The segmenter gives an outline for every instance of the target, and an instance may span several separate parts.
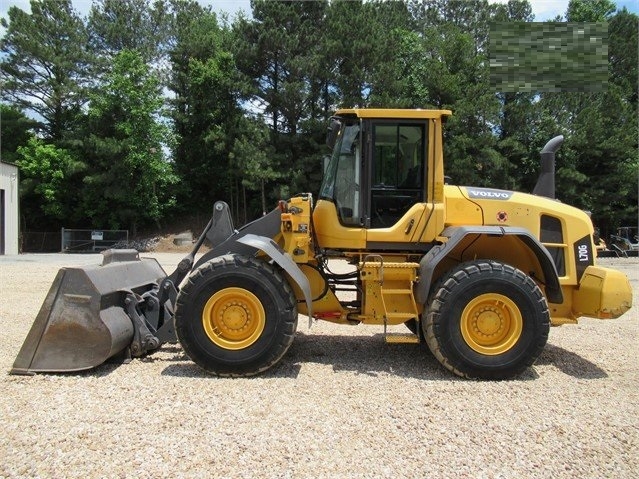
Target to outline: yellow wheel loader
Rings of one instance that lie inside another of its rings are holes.
[[[579,317],[616,318],[631,308],[632,294],[628,279],[620,272],[595,265],[593,226],[587,213],[554,200],[554,156],[564,138],[554,137],[542,150],[542,172],[532,194],[489,188],[454,186],[445,183],[442,143],[442,125],[451,112],[444,110],[342,109],[331,119],[327,142],[333,150],[316,203],[311,194],[302,194],[281,202],[271,213],[235,231],[226,203],[216,202],[211,220],[191,252],[169,276],[154,259],[140,259],[135,251],[108,251],[101,266],[61,269],[15,361],[12,374],[90,369],[111,358],[123,361],[146,354],[167,342],[179,341],[187,355],[204,370],[219,376],[250,376],[276,365],[293,342],[299,315],[346,325],[369,324],[380,326],[390,342],[424,342],[442,365],[453,373],[467,378],[504,379],[517,375],[533,364],[546,344],[550,326],[575,323]],[[331,272],[329,259],[342,259],[351,265],[350,273]],[[387,335],[386,326],[406,324],[405,335]],[[195,262],[195,253],[206,239],[213,247]]]

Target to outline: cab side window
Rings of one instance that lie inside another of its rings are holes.
[[[394,123],[381,123],[373,125],[373,162],[371,174],[371,207],[370,222],[371,228],[381,228],[393,226],[415,203],[424,202],[425,155],[426,149],[426,124]]]

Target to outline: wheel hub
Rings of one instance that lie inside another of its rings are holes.
[[[202,321],[205,333],[214,344],[225,349],[236,350],[245,348],[253,344],[261,335],[264,329],[265,321],[265,313],[260,301],[252,292],[242,288],[226,288],[215,293],[206,303],[202,313]]]
[[[235,304],[225,305],[220,313],[220,324],[226,331],[239,331],[245,329],[250,321],[250,314],[247,310],[245,305],[239,305]]]
[[[517,342],[521,335],[523,327],[523,319],[517,305],[507,297],[499,294],[489,293],[476,297],[467,304],[462,313],[460,327],[462,335],[467,345],[476,352],[489,355],[495,355],[504,353],[511,349]]]
[[[476,313],[472,319],[473,323],[473,330],[480,336],[488,338],[497,336],[504,328],[504,321],[498,310],[495,308],[490,308],[482,308]]]

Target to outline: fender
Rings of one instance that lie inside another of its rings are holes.
[[[487,226],[470,226],[468,227],[448,227],[442,232],[442,236],[450,238],[446,243],[434,247],[420,260],[419,281],[415,286],[415,297],[417,302],[423,304],[427,301],[431,286],[433,274],[438,264],[452,252],[455,248],[466,236],[471,235],[503,236],[510,235],[516,236],[523,244],[533,252],[539,262],[544,278],[545,292],[550,303],[563,303],[563,297],[557,271],[551,256],[544,246],[527,230],[523,228],[513,227]]]
[[[242,243],[238,240],[248,234],[256,234],[274,236],[280,232],[281,212],[276,208],[266,215],[244,226],[238,230],[234,230],[229,205],[221,200],[215,203],[212,217],[196,242],[191,252],[181,260],[174,272],[165,278],[160,284],[158,302],[163,305],[168,301],[174,304],[180,284],[191,271],[213,258],[227,254],[234,253],[250,256],[254,254],[254,248]],[[195,262],[195,256],[206,239],[213,248]],[[174,333],[171,329],[166,337],[174,339]],[[168,323],[172,325],[174,321],[169,321],[166,326],[172,328]]]
[[[290,275],[300,288],[304,296],[307,307],[310,328],[312,321],[312,301],[310,284],[306,276],[292,259],[270,238],[260,236],[252,234],[247,234],[236,241],[255,249],[263,251]]]
[[[250,256],[255,254],[255,250],[261,250],[265,253],[287,272],[300,288],[304,296],[307,307],[310,328],[312,321],[312,301],[310,284],[307,278],[294,261],[270,238],[262,235],[268,235],[273,237],[280,232],[281,222],[281,211],[276,208],[266,215],[246,225],[238,230],[234,230],[228,205],[222,201],[215,204],[213,217],[205,229],[198,243],[202,242],[205,236],[213,244],[213,248],[205,254],[192,266],[196,249],[190,254],[191,263],[181,269],[189,270],[197,267],[215,257],[231,253],[235,253]]]

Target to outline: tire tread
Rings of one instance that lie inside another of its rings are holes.
[[[521,374],[534,363],[544,348],[548,338],[550,323],[550,316],[546,299],[537,284],[527,275],[523,271],[506,264],[485,260],[478,260],[461,265],[449,275],[441,279],[433,288],[428,302],[430,306],[424,322],[424,335],[428,346],[432,353],[445,368],[459,376],[471,379],[506,379]],[[443,322],[447,320],[442,313],[442,309],[454,294],[454,290],[463,283],[480,274],[496,274],[512,280],[527,289],[529,293],[540,306],[541,316],[540,324],[542,333],[534,337],[534,343],[523,361],[519,362],[516,367],[508,370],[474,371],[468,368],[464,362],[456,358],[446,356],[445,347],[449,341],[443,342],[442,335]]]
[[[235,254],[217,257],[203,264],[193,272],[189,276],[180,291],[176,303],[175,319],[176,323],[176,332],[182,346],[189,357],[201,367],[211,374],[222,377],[243,377],[257,375],[269,369],[282,358],[290,346],[294,339],[297,326],[297,304],[295,296],[290,286],[273,266],[255,258]],[[198,290],[204,286],[211,276],[226,270],[235,271],[240,269],[248,269],[254,271],[254,275],[263,275],[269,278],[284,303],[284,308],[279,311],[282,328],[276,343],[269,351],[258,367],[253,367],[244,365],[233,368],[222,367],[211,364],[205,364],[194,359],[198,356],[186,330],[189,319],[181,315],[182,311],[188,311],[191,304]]]

